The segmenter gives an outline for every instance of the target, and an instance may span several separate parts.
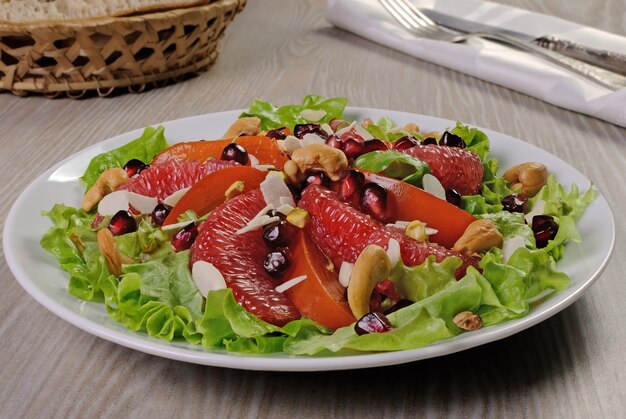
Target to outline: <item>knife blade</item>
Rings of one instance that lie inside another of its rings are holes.
[[[505,35],[516,39],[522,42],[535,45],[561,54],[609,71],[626,76],[626,55],[611,51],[598,49],[589,47],[573,42],[557,38],[549,35],[537,37],[506,29],[477,22],[467,20],[444,14],[440,12],[430,9],[421,8],[420,11],[436,23],[440,25],[463,33],[484,32],[488,32]]]

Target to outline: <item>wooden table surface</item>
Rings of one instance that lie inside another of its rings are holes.
[[[110,99],[50,100],[39,97],[20,98],[7,94],[0,95],[0,228],[16,196],[39,174],[71,154],[117,134],[155,123],[197,114],[247,107],[253,96],[284,104],[299,101],[306,93],[349,97],[352,105],[424,113],[490,128],[533,143],[560,157],[593,180],[614,211],[618,231],[615,251],[604,273],[579,301],[547,321],[506,339],[452,355],[396,366],[363,370],[309,373],[254,372],[193,365],[152,356],[111,343],[82,331],[47,311],[23,290],[9,270],[4,256],[0,260],[0,417],[294,417],[534,417],[624,417],[626,409],[626,263],[622,257],[625,249],[626,201],[626,130],[599,120],[549,105],[531,97],[406,56],[332,27],[323,19],[323,0],[250,0],[245,10],[227,30],[217,64],[208,72],[186,82],[137,95],[129,94]],[[557,16],[624,35],[626,31],[624,0],[589,2],[582,0],[505,0],[509,4]]]

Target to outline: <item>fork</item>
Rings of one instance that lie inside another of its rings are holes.
[[[535,45],[525,43],[504,34],[492,32],[477,32],[463,33],[454,31],[438,24],[429,18],[408,0],[378,0],[391,16],[413,35],[424,38],[453,43],[458,43],[474,37],[485,38],[508,44],[541,57],[550,62],[610,90],[617,90],[626,87],[626,77],[613,73],[545,49]]]

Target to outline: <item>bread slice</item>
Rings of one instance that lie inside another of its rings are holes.
[[[0,0],[0,21],[7,21],[11,23],[28,23],[40,21],[57,20],[87,19],[111,16],[113,17],[140,14],[194,6],[211,3],[216,0]]]

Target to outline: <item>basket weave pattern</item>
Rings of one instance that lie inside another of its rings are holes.
[[[218,0],[206,5],[138,16],[61,22],[52,25],[0,24],[0,91],[9,90],[17,95],[24,95],[34,91],[54,98],[64,94],[73,98],[82,97],[87,91],[95,91],[101,96],[109,96],[116,88],[125,88],[132,92],[142,92],[148,84],[158,86],[207,69],[218,56],[218,43],[226,27],[245,5],[246,0]]]

